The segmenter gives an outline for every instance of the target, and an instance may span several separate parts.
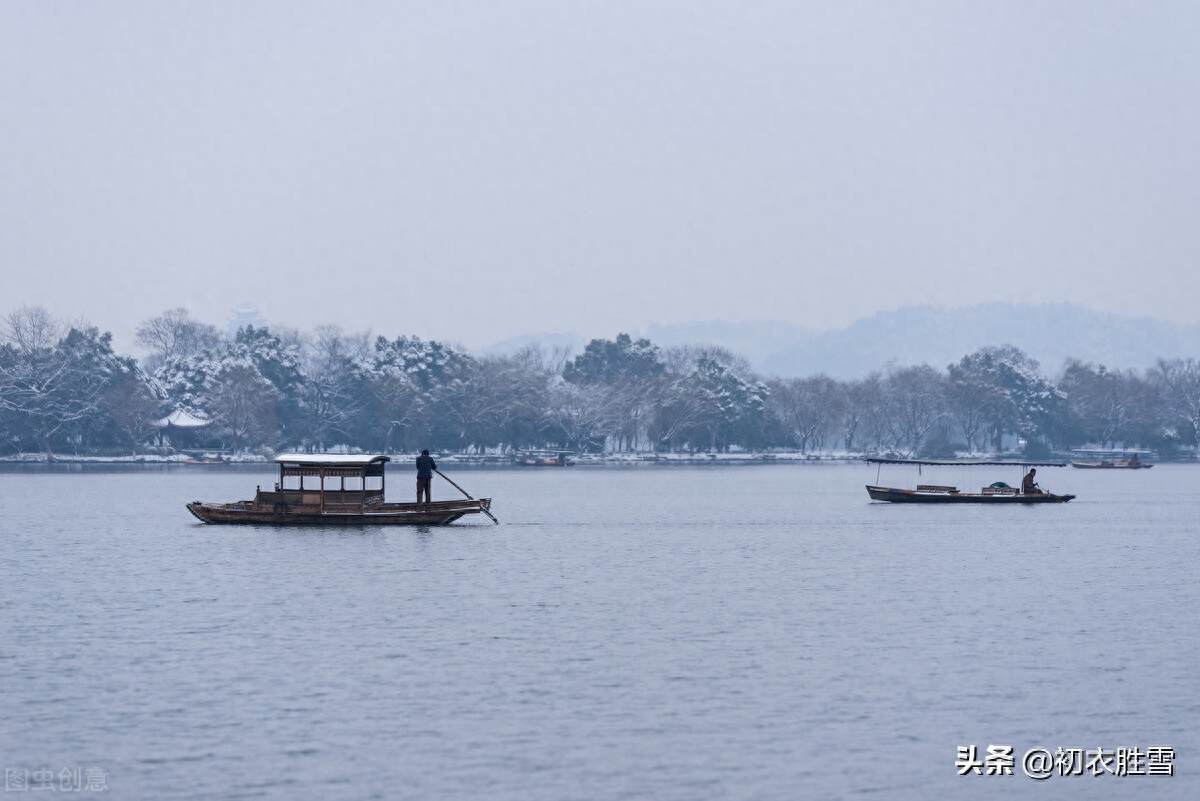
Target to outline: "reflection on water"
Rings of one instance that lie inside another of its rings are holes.
[[[864,488],[877,474],[863,465],[472,470],[450,476],[474,496],[492,496],[500,527],[485,519],[439,528],[288,529],[201,526],[183,508],[189,500],[236,500],[275,480],[272,465],[236,469],[156,468],[7,470],[0,480],[5,548],[0,563],[0,681],[7,707],[0,743],[6,770],[102,768],[112,797],[157,799],[294,798],[548,799],[849,798],[1181,798],[1197,796],[1198,643],[1195,629],[1198,497],[1195,468],[1162,464],[1151,471],[1054,471],[1044,483],[1080,497],[1068,505],[1007,508],[893,506],[869,503]],[[1087,749],[1174,746],[1175,777],[1094,777],[955,776],[956,748],[971,745]],[[411,482],[401,466],[389,474],[389,498],[406,500]],[[457,493],[439,481],[434,497]]]

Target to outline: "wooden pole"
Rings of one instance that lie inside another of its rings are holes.
[[[465,495],[468,499],[475,500],[469,493],[439,470],[435,468],[434,471],[440,476]],[[487,509],[482,507],[482,504],[479,509],[490,518],[492,519],[495,524],[499,523],[498,519]]]

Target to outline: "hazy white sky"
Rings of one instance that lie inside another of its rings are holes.
[[[1073,301],[1102,310],[1196,323],[1200,313],[1200,2],[1182,1],[765,2],[676,0],[507,2],[69,2],[5,0],[0,15],[0,313],[31,303],[108,328],[128,352],[137,322],[180,305],[202,320],[223,325],[236,305],[255,304],[269,322],[307,328],[323,323],[481,345],[522,333],[571,331],[588,338],[687,320],[787,320],[827,329],[879,310],[920,303],[960,306],[989,301]]]

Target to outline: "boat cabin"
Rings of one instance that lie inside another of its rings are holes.
[[[539,449],[535,450],[525,450],[516,452],[513,456],[513,462],[518,465],[535,466],[567,466],[575,463],[568,457],[574,456],[574,451]]]
[[[293,508],[314,508],[320,512],[345,512],[379,507],[384,503],[385,483],[385,465],[391,458],[384,455],[282,454],[275,460],[279,466],[279,480],[272,491],[266,493],[259,486],[255,500],[256,504],[275,508],[284,513]]]
[[[1072,449],[1071,454],[1071,463],[1073,467],[1086,468],[1122,468],[1135,469],[1153,467],[1149,460],[1154,453],[1148,450],[1126,449]]]

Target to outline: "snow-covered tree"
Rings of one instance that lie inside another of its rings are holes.
[[[954,386],[961,414],[964,407],[982,416],[993,449],[1000,450],[1002,436],[1007,433],[1015,433],[1031,439],[1046,438],[1053,427],[1052,422],[1061,412],[1064,396],[1040,374],[1038,363],[1013,345],[982,348],[949,367],[949,379]]]
[[[710,356],[703,356],[698,359],[694,369],[684,380],[682,388],[693,396],[699,404],[700,410],[696,420],[696,428],[704,430],[707,449],[712,452],[733,444],[753,446],[762,421],[769,390],[760,382],[739,376],[724,363]]]
[[[264,443],[273,445],[278,426],[276,415],[276,403],[279,398],[279,391],[252,365],[232,363],[222,368],[209,383],[206,406],[221,435],[228,438],[228,445],[236,452]]]
[[[771,391],[768,407],[772,415],[776,417],[794,446],[803,451],[824,446],[830,427],[842,420],[847,408],[845,386],[824,374],[816,376],[775,381],[770,386]]]
[[[366,334],[347,335],[338,326],[319,326],[304,342],[296,404],[298,409],[297,438],[299,445],[320,451],[336,442],[349,443],[364,433],[364,414],[368,408],[370,394],[367,387],[372,366],[372,355]]]
[[[139,447],[150,439],[155,432],[154,422],[165,415],[162,401],[155,389],[155,382],[148,381],[140,370],[132,371],[116,377],[106,392],[103,404],[112,423],[128,444],[132,454],[138,453]]]
[[[112,350],[110,334],[88,326],[72,327],[60,336],[60,328],[47,311],[39,307],[23,307],[7,316],[0,351],[0,408],[8,412],[12,419],[28,429],[32,440],[52,459],[54,437],[72,426],[77,444],[82,428],[96,425],[102,414],[104,395],[119,378],[137,370],[131,359],[117,356]]]
[[[461,423],[453,419],[454,411],[446,405],[449,398],[462,393],[453,383],[469,381],[475,368],[475,359],[455,346],[414,337],[400,337],[390,341],[381,336],[375,340],[370,379],[375,406],[374,421],[380,440],[403,443],[404,449],[443,446],[456,447],[461,441]]]
[[[1126,381],[1119,372],[1111,372],[1103,365],[1097,366],[1077,360],[1069,360],[1058,382],[1058,387],[1065,395],[1067,408],[1080,436],[1084,441],[1106,447],[1115,447],[1117,441],[1123,437],[1123,431],[1128,425],[1132,399],[1125,390]]]
[[[1164,418],[1172,427],[1182,429],[1180,439],[1184,444],[1200,445],[1200,362],[1191,358],[1159,359],[1153,374],[1154,383],[1159,387]]]
[[[906,456],[916,455],[930,434],[939,424],[947,419],[948,410],[946,377],[930,365],[920,365],[891,369],[885,378],[884,387],[886,414],[890,421],[889,429],[894,435],[893,448]]]
[[[549,393],[547,418],[552,436],[568,448],[582,452],[603,450],[607,433],[614,427],[611,407],[606,393],[601,385],[581,385],[565,382],[552,387]]]
[[[149,351],[145,361],[145,368],[152,373],[169,360],[192,357],[204,351],[214,350],[224,341],[224,337],[215,326],[192,319],[185,308],[174,308],[156,317],[143,321],[136,330],[135,341]]]
[[[612,427],[608,434],[614,441],[618,450],[634,449],[650,412],[652,396],[664,371],[661,350],[644,337],[634,341],[628,334],[620,333],[615,340],[593,339],[583,352],[565,364],[563,371],[563,380],[576,385],[602,388]]]

